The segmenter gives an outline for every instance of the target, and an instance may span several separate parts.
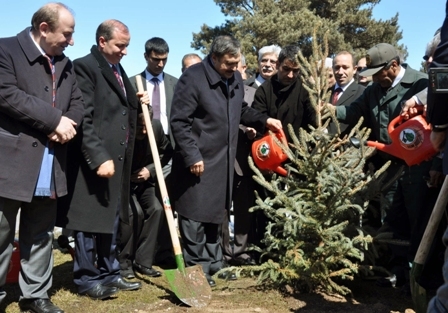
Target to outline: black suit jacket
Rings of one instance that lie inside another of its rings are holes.
[[[332,101],[336,86],[333,87],[330,99],[330,103],[336,106],[340,106],[343,105],[348,106],[360,96],[361,96],[365,88],[364,86],[360,85],[353,81],[346,89],[342,94],[335,105]],[[351,125],[343,123],[339,123],[341,133],[340,137],[343,137],[344,135],[349,133],[351,129],[354,125]],[[336,134],[337,130],[336,126],[332,121],[329,126],[329,134]]]

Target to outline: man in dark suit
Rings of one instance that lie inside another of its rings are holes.
[[[160,120],[162,124],[165,133],[169,138],[173,146],[174,142],[170,133],[170,129],[169,125],[171,110],[171,106],[174,93],[174,89],[178,79],[171,75],[164,72],[164,68],[168,60],[169,51],[169,47],[167,43],[164,39],[158,37],[154,37],[145,42],[145,51],[144,56],[147,63],[146,69],[138,75],[142,75],[144,81],[143,85],[145,92],[147,89],[150,99],[150,103],[153,109],[154,119]],[[169,172],[169,168],[164,168],[165,177]],[[132,84],[135,85],[135,75],[131,79]]]
[[[120,277],[120,270],[115,251],[119,221],[128,222],[129,218],[128,213],[131,165],[132,155],[135,137],[138,98],[124,70],[119,63],[122,57],[126,54],[130,36],[127,26],[116,20],[108,20],[100,24],[96,32],[96,44],[91,49],[91,53],[74,61],[78,83],[83,95],[86,111],[79,139],[72,147],[69,155],[70,167],[68,174],[70,186],[69,196],[61,201],[58,212],[60,226],[75,230],[75,240],[74,281],[78,288],[78,293],[96,299],[103,299],[111,296],[119,290],[133,290],[141,287],[140,282],[129,282]],[[149,103],[147,95],[140,100]]]
[[[162,276],[160,272],[152,268],[156,250],[156,245],[158,241],[166,241],[170,242],[169,238],[158,238],[158,233],[165,220],[164,208],[163,208],[158,187],[155,167],[151,150],[148,140],[146,128],[143,113],[140,113],[137,122],[137,132],[132,163],[131,188],[131,195],[136,203],[131,204],[132,219],[132,223],[128,224],[122,223],[120,229],[121,237],[118,245],[119,249],[118,259],[120,263],[121,275],[126,278],[135,278],[133,268],[140,273],[152,277]],[[153,120],[152,126],[162,166],[166,165],[171,159],[173,152],[171,144],[163,132],[163,128],[159,120]]]
[[[333,60],[333,72],[336,82],[332,89],[330,101],[334,106],[349,105],[363,93],[365,87],[356,83],[354,79],[357,68],[353,54],[347,51],[342,51],[337,54]],[[339,123],[339,131],[334,123],[329,124],[329,133],[332,134],[340,133],[341,137],[350,132],[350,129],[348,124]]]
[[[200,63],[194,65],[184,72],[176,87],[170,120],[175,144],[172,173],[177,185],[172,191],[173,205],[178,213],[179,228],[182,238],[185,261],[187,266],[197,264],[201,265],[210,285],[214,287],[215,283],[211,276],[222,268],[222,250],[220,244],[220,227],[230,207],[232,196],[232,188],[237,139],[240,121],[246,125],[254,126],[262,131],[265,126],[275,131],[282,127],[280,122],[243,105],[244,90],[240,73],[236,71],[240,56],[240,43],[231,36],[218,36],[211,45],[210,54]]]
[[[65,48],[74,44],[73,37],[75,23],[73,15],[67,7],[59,3],[49,3],[39,9],[32,17],[32,25],[14,37],[0,39],[0,178],[0,303],[7,295],[1,288],[5,283],[13,247],[17,212],[21,207],[20,235],[21,267],[19,285],[22,293],[19,302],[20,309],[24,311],[57,313],[64,312],[49,300],[48,292],[52,284],[53,256],[52,252],[53,232],[56,215],[56,199],[67,194],[66,178],[65,174],[66,166],[67,142],[71,141],[76,134],[76,126],[81,124],[84,110],[81,91],[78,89],[72,63],[63,53]]]

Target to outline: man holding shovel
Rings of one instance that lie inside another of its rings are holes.
[[[240,123],[262,130],[265,126],[274,131],[282,128],[280,121],[268,117],[243,104],[244,88],[241,76],[237,69],[241,53],[240,43],[232,36],[219,36],[213,42],[209,54],[202,62],[191,67],[183,73],[176,87],[171,110],[171,128],[175,143],[175,150],[172,169],[173,181],[172,203],[179,216],[179,228],[183,243],[184,255],[187,266],[200,264],[211,287],[216,283],[211,277],[223,267],[220,240],[220,227],[230,207],[232,196],[232,187],[237,140]],[[222,275],[222,278],[235,279],[234,274]]]

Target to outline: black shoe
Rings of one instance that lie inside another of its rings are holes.
[[[120,270],[120,275],[124,278],[129,279],[133,279],[135,278],[135,274],[133,270],[131,269],[128,269],[124,270]]]
[[[19,301],[19,305],[21,312],[25,312],[46,313],[63,313],[65,312],[55,305],[48,299],[23,299]]]
[[[236,273],[234,273],[230,271],[225,271],[220,273],[219,272],[218,277],[219,279],[230,280],[237,280],[237,278],[235,274]]]
[[[88,296],[93,299],[98,300],[102,300],[110,297],[115,294],[119,291],[119,289],[115,287],[111,287],[103,286],[103,285],[99,283],[94,287],[84,292],[78,294]]]
[[[135,271],[139,272],[141,274],[152,277],[157,277],[161,276],[161,272],[158,271],[153,269],[152,267],[150,268],[144,266],[136,263],[134,262],[133,266]]]
[[[206,274],[205,276],[209,285],[211,286],[209,287],[215,287],[216,285],[216,283],[211,276]]]
[[[233,260],[233,263],[238,266],[240,265],[251,266],[257,265],[256,261],[250,257],[244,259],[242,258],[237,258]]]
[[[114,287],[118,289],[123,291],[127,291],[136,290],[141,288],[141,283],[139,282],[131,282],[127,281],[123,278],[119,277],[118,280],[115,281],[104,285],[104,286],[109,287]]]

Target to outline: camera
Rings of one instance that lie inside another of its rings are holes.
[[[429,71],[429,88],[430,86],[432,92],[435,93],[448,93],[448,68],[430,68]]]

